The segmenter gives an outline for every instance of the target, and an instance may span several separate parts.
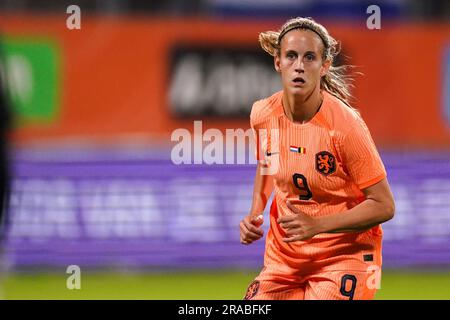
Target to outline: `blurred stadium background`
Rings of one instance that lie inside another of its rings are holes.
[[[238,222],[249,210],[255,166],[251,161],[252,151],[246,151],[246,163],[237,165],[174,165],[171,160],[172,149],[177,142],[170,139],[176,128],[185,128],[193,133],[194,120],[202,120],[202,129],[248,129],[251,103],[279,89],[279,82],[271,61],[258,47],[257,34],[262,31],[277,28],[290,16],[311,16],[323,24],[342,44],[341,63],[355,64],[364,75],[356,77],[355,103],[368,125],[385,161],[397,206],[396,218],[384,225],[384,273],[377,299],[450,299],[450,5],[448,1],[388,0],[383,1],[233,0],[148,1],[130,0],[63,1],[51,0],[0,0],[1,74],[6,83],[12,116],[11,145],[12,190],[8,222],[2,247],[1,280],[2,298],[14,299],[242,299],[248,284],[262,266],[263,241],[249,247],[239,245]],[[81,7],[81,30],[68,30],[66,8],[73,3]],[[368,30],[366,7],[376,3],[381,9],[381,30]],[[68,290],[66,267],[77,264],[81,269],[81,290]]]

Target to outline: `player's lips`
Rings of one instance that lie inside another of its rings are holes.
[[[305,84],[305,80],[301,77],[297,77],[293,79],[293,82],[295,86],[303,86]]]

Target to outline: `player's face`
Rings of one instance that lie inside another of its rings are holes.
[[[280,55],[275,57],[275,68],[281,74],[283,89],[291,94],[307,97],[315,90],[320,90],[320,79],[328,70],[330,63],[322,60],[322,55],[324,48],[323,43],[320,37],[312,31],[299,29],[290,31],[284,36],[281,42]]]

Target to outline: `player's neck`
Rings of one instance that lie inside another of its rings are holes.
[[[290,95],[285,92],[283,94],[282,102],[285,114],[290,121],[300,123],[305,123],[311,120],[320,108],[323,100],[323,96],[321,92],[317,91],[308,96],[304,97],[295,95]]]

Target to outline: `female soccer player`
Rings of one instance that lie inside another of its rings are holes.
[[[248,288],[245,299],[372,299],[379,284],[381,262],[381,248],[382,232],[380,224],[393,218],[395,207],[384,167],[367,127],[357,111],[349,105],[349,89],[342,68],[331,65],[338,52],[337,43],[323,26],[308,18],[294,18],[284,24],[279,32],[268,31],[260,34],[259,39],[262,48],[274,57],[275,70],[281,75],[283,90],[253,104],[250,118],[251,126],[257,136],[258,162],[254,186],[252,207],[249,214],[240,222],[240,240],[242,244],[250,244],[263,236],[261,215],[274,188],[275,192],[270,211],[270,228],[267,236],[263,269]]]

